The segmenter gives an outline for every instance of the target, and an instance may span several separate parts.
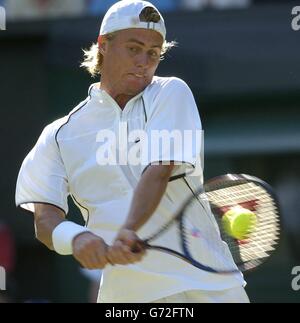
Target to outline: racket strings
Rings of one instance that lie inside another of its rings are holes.
[[[257,217],[257,224],[245,241],[238,241],[227,235],[220,221],[221,217],[217,218],[223,240],[227,243],[235,261],[235,262],[241,266],[246,266],[247,262],[253,262],[247,264],[248,267],[254,267],[265,259],[273,251],[275,246],[278,242],[280,229],[279,222],[279,217],[277,208],[268,192],[261,187],[253,183],[247,183],[233,187],[229,187],[206,193],[209,200],[220,209],[228,208],[240,205],[247,208],[248,204]]]

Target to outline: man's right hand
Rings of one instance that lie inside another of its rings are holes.
[[[73,241],[73,255],[76,260],[84,267],[88,269],[102,269],[107,265],[108,261],[106,257],[107,250],[108,246],[107,245],[102,238],[99,237],[90,232],[84,232],[75,237]]]

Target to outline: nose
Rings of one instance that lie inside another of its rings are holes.
[[[136,66],[142,68],[147,68],[149,65],[149,58],[147,54],[145,53],[143,53],[139,55],[136,58]]]

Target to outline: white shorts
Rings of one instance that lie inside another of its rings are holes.
[[[153,303],[250,303],[249,299],[243,287],[237,287],[235,288],[218,291],[191,290],[176,294],[150,302]]]

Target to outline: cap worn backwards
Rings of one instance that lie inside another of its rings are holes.
[[[100,36],[121,30],[135,28],[149,29],[154,30],[160,33],[165,41],[166,37],[166,29],[163,17],[155,6],[149,2],[145,1],[137,0],[121,0],[116,3],[108,10],[103,19],[100,30]]]

